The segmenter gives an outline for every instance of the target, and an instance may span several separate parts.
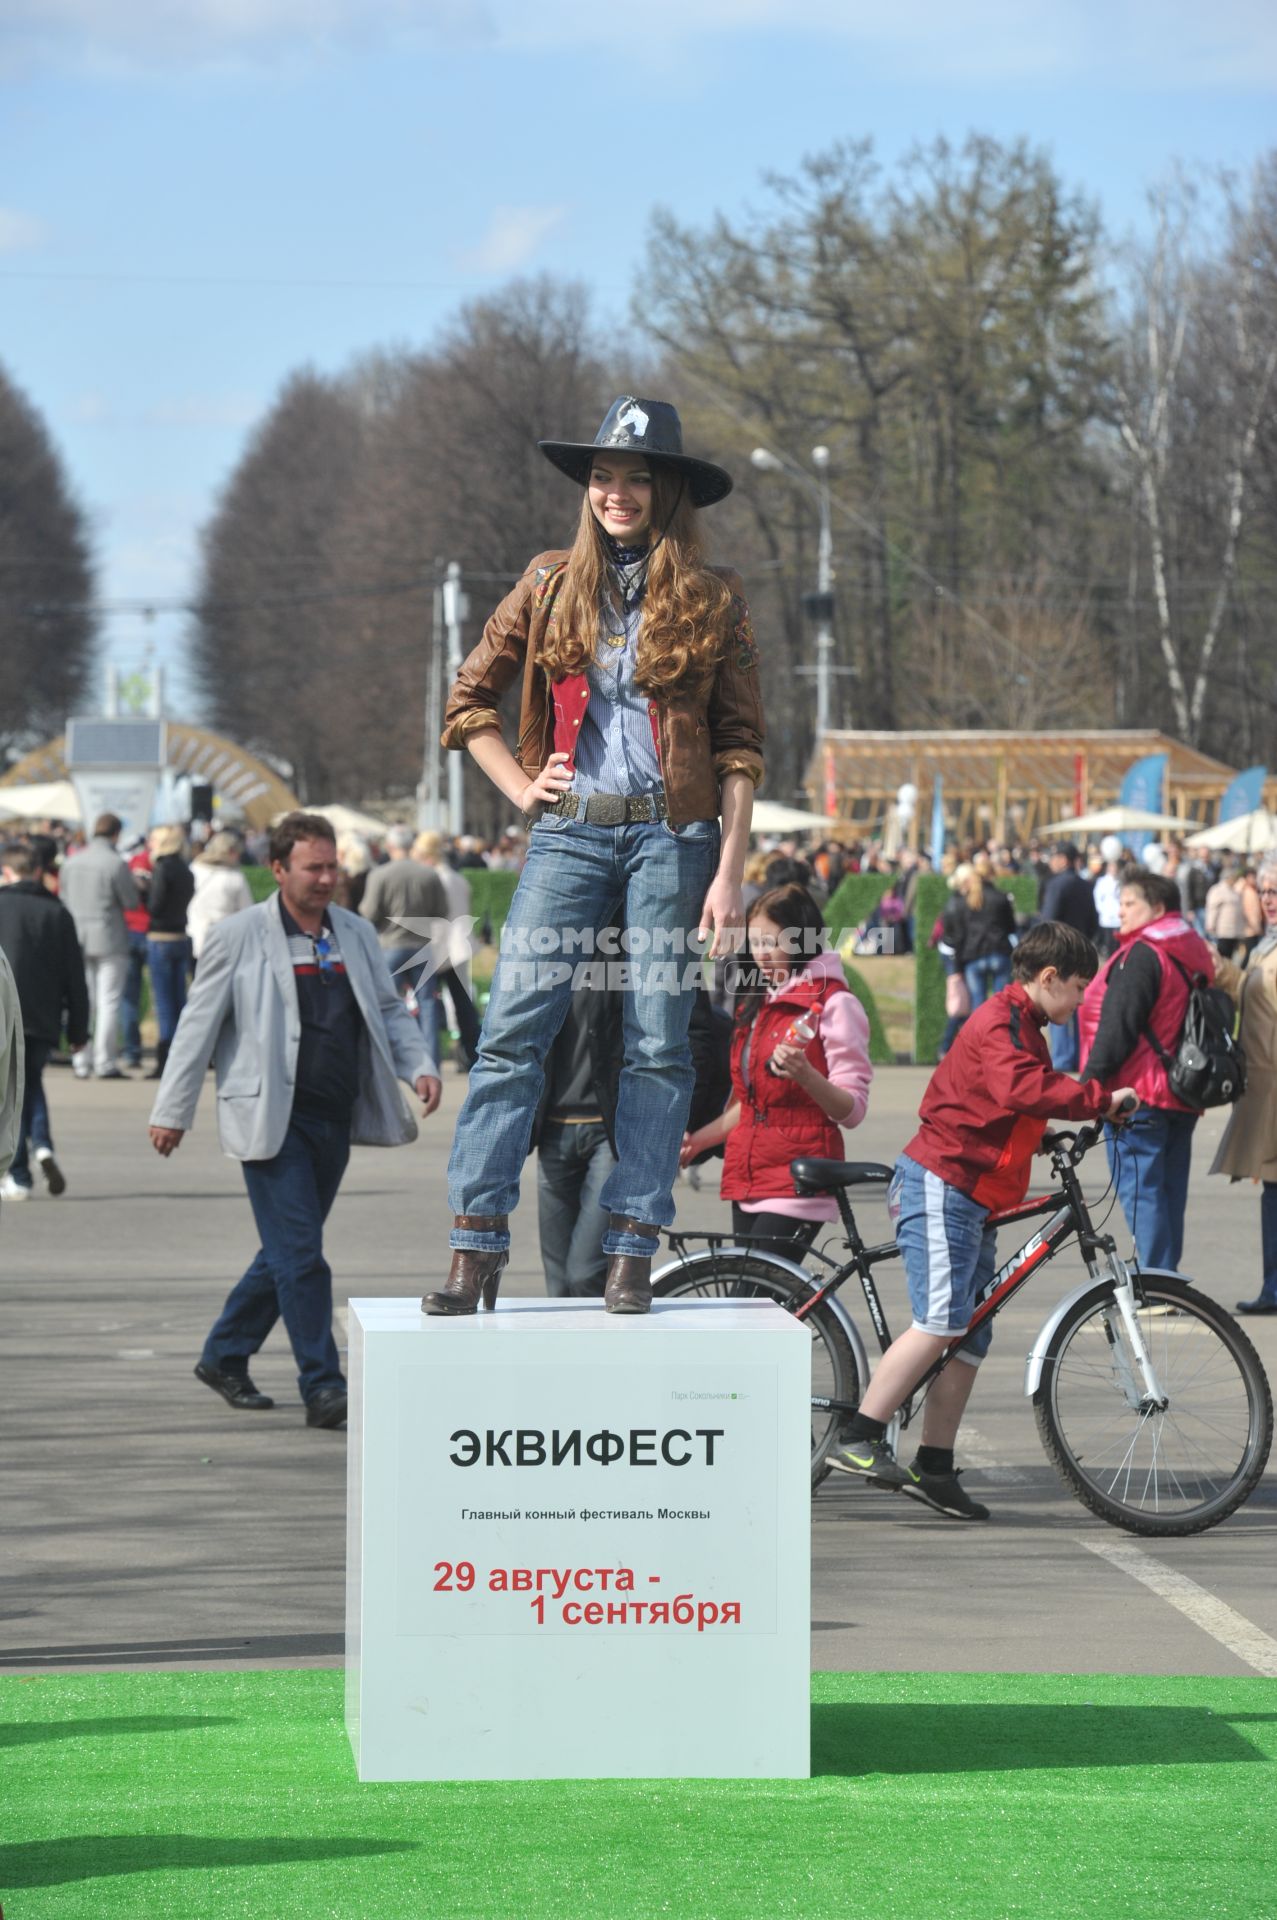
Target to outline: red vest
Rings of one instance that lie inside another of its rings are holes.
[[[800,1157],[844,1158],[842,1131],[795,1082],[766,1072],[766,1063],[800,1010],[821,1010],[832,996],[849,990],[839,978],[804,973],[788,981],[777,997],[762,1004],[751,1026],[735,1031],[732,1052],[732,1093],[741,1106],[740,1122],[727,1136],[720,1193],[723,1199],[756,1202],[773,1198],[795,1198],[789,1162]],[[820,1072],[827,1073],[826,1057],[820,1033],[806,1048],[807,1057]]]
[[[1101,1008],[1109,974],[1136,940],[1146,942],[1159,957],[1163,981],[1148,1025],[1164,1052],[1173,1057],[1181,1037],[1189,996],[1189,984],[1166,956],[1174,956],[1190,974],[1203,974],[1209,982],[1214,974],[1214,962],[1204,940],[1180,915],[1168,913],[1127,935],[1120,936],[1116,950],[1089,985],[1078,1014],[1083,1070],[1098,1028]],[[1195,1112],[1171,1092],[1165,1067],[1145,1034],[1121,1068],[1119,1083],[1133,1087],[1142,1104],[1164,1110]]]
[[[590,688],[587,674],[582,672],[553,683],[551,689],[554,714],[554,751],[568,754],[567,771],[575,776],[575,755],[581,726],[590,703]],[[648,713],[658,765],[663,773],[657,703],[648,699]]]

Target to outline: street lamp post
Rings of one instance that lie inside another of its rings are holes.
[[[811,462],[817,473],[814,480],[800,466],[760,446],[751,452],[751,462],[759,471],[785,473],[813,497],[818,510],[819,528],[817,563],[817,592],[815,597],[816,697],[815,733],[818,744],[829,732],[834,641],[832,622],[834,571],[832,561],[831,503],[828,476],[830,452],[827,446],[819,445],[811,449]]]

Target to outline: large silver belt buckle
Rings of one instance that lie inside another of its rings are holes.
[[[592,816],[594,823],[603,826],[615,826],[625,822],[627,815],[626,796],[604,793],[597,793],[588,800],[587,812]]]

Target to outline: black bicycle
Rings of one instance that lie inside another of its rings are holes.
[[[992,1226],[1050,1216],[996,1273],[981,1296],[971,1322],[918,1384],[888,1432],[893,1443],[914,1418],[930,1384],[974,1330],[1000,1311],[1038,1269],[1075,1241],[1090,1277],[1058,1303],[1035,1338],[1026,1362],[1025,1386],[1045,1451],[1072,1494],[1109,1523],[1140,1535],[1185,1535],[1213,1527],[1243,1504],[1263,1474],[1272,1442],[1273,1398],[1259,1354],[1233,1317],[1180,1274],[1138,1268],[1119,1259],[1113,1238],[1094,1227],[1076,1168],[1102,1136],[1102,1122],[1078,1130],[1048,1133],[1042,1142],[1059,1189],[989,1217]],[[859,1232],[849,1198],[852,1188],[885,1187],[893,1170],[875,1163],[801,1159],[790,1164],[797,1193],[835,1195],[849,1258],[841,1264],[814,1247],[802,1257],[821,1264],[822,1272],[726,1235],[669,1232],[674,1258],[654,1275],[655,1295],[771,1299],[805,1323],[812,1337],[812,1484],[820,1485],[847,1419],[857,1408],[870,1371],[866,1349],[839,1290],[856,1275],[881,1352],[892,1340],[873,1269],[900,1254],[895,1241],[867,1247]]]

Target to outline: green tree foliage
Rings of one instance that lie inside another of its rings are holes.
[[[0,715],[0,747],[21,749],[62,732],[68,715],[84,702],[94,666],[93,567],[84,513],[72,494],[59,457],[37,412],[10,377],[0,368],[0,665],[4,694]]]

